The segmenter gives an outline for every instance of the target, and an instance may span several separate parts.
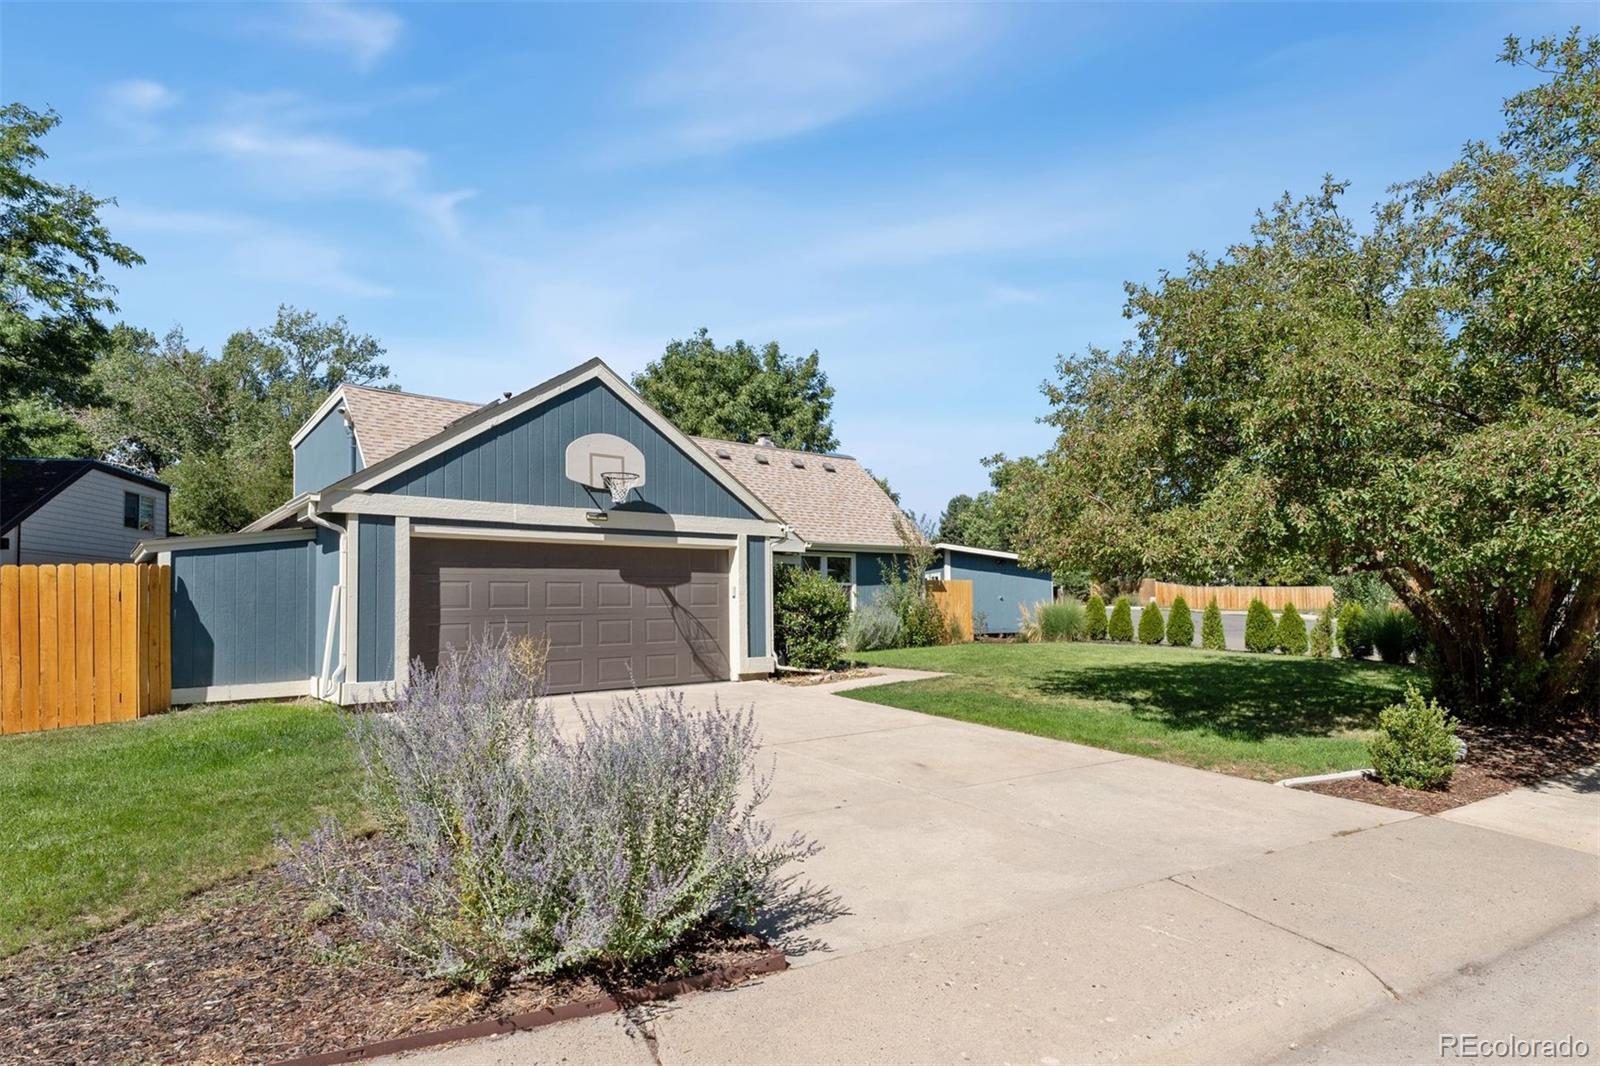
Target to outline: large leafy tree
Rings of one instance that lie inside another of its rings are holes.
[[[1034,560],[1087,567],[1101,574],[1160,570],[1203,580],[1243,569],[1375,572],[1413,613],[1431,637],[1437,691],[1460,710],[1528,718],[1594,699],[1600,656],[1600,202],[1595,147],[1600,128],[1600,40],[1573,34],[1526,44],[1509,39],[1503,59],[1544,73],[1537,86],[1506,101],[1504,131],[1496,143],[1471,143],[1450,168],[1400,187],[1362,228],[1339,209],[1344,186],[1330,180],[1314,197],[1279,203],[1259,216],[1251,238],[1214,260],[1192,255],[1185,272],[1127,288],[1137,338],[1117,351],[1094,350],[1058,363],[1059,379],[1045,387],[1059,439],[1030,478],[1021,546]]]
[[[143,261],[131,248],[114,240],[98,217],[100,209],[110,202],[78,188],[47,183],[33,172],[46,155],[39,142],[60,120],[53,112],[38,113],[17,102],[0,107],[0,455],[74,454],[86,448],[86,438],[74,432],[65,409],[88,398],[86,374],[110,338],[101,317],[114,311],[113,288],[100,273],[104,263],[131,267]]]
[[[817,351],[804,358],[786,355],[774,341],[757,350],[741,340],[719,349],[704,327],[686,340],[672,340],[662,356],[633,377],[633,384],[643,397],[685,433],[749,442],[767,435],[777,446],[812,451],[832,451],[839,447],[830,417],[834,391],[820,365]]]
[[[94,382],[106,400],[83,417],[102,453],[168,480],[173,486],[170,523],[174,531],[191,534],[233,531],[291,497],[292,455],[288,440],[332,388],[345,381],[368,385],[388,378],[382,347],[370,336],[355,334],[342,317],[328,322],[308,312],[281,306],[271,328],[233,333],[217,358],[191,345],[179,329],[159,340],[145,331],[118,326],[110,352],[95,366]]]
[[[985,459],[992,487],[973,496],[962,494],[951,498],[939,520],[937,539],[946,542],[1001,551],[1014,551],[1018,532],[1026,511],[1025,501],[1017,490],[1020,480],[1035,461],[1029,458],[1011,459],[998,455]]]

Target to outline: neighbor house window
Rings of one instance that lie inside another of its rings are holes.
[[[124,514],[123,519],[125,527],[143,531],[154,532],[155,500],[153,496],[132,492],[124,492]]]

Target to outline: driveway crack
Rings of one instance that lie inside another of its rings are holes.
[[[1371,976],[1393,1000],[1400,1001],[1402,997],[1395,988],[1363,960],[1336,946],[1319,940],[1300,931],[1271,920],[1233,903],[1206,892],[1194,885],[1177,879],[1180,875],[1172,875],[1165,880],[1255,920],[1266,924],[1346,959],[1359,967]]]

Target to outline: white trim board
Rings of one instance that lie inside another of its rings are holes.
[[[137,542],[132,553],[133,561],[138,562],[150,554],[168,553],[201,550],[209,548],[312,539],[315,535],[314,531],[297,529],[181,537],[156,538]]]
[[[701,548],[709,550],[732,550],[736,544],[734,538],[725,536],[645,535],[601,529],[567,530],[519,529],[478,526],[443,526],[414,523],[411,527],[411,536],[439,539],[502,540],[536,543],[578,543],[641,547],[680,548]]]
[[[1015,561],[1019,560],[1019,554],[1004,551],[973,547],[945,542],[940,542],[932,545],[936,550],[985,556]]]
[[[354,491],[325,491],[318,505],[319,513],[443,519],[502,523],[506,524],[566,526],[575,529],[599,529],[726,534],[749,533],[766,536],[778,532],[780,524],[763,520],[717,518],[649,512],[611,511],[599,512],[578,508],[452,499]],[[590,520],[590,514],[606,514],[604,521]]]
[[[183,688],[174,688],[171,693],[171,704],[176,705],[225,702],[232,702],[302,696],[316,698],[316,678],[297,680]]]
[[[289,444],[292,449],[298,446],[316,426],[320,424],[327,416],[344,399],[344,387],[342,383],[333,389],[325,399],[289,439]]]

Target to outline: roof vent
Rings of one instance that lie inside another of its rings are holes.
[[[828,472],[836,472],[837,469],[834,463],[825,461],[822,464],[824,470]]]
[[[760,454],[756,454],[754,458],[758,464],[766,465],[770,464],[770,457]]]
[[[792,458],[791,462],[794,467],[803,469],[805,467],[805,463],[802,458],[797,456]]]
[[[718,448],[715,452],[716,457],[720,459],[727,460],[732,459],[732,454],[730,450],[725,448]]]
[[[755,443],[757,447],[768,448],[776,447],[770,437],[766,435],[759,435]]]

